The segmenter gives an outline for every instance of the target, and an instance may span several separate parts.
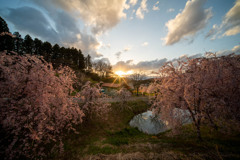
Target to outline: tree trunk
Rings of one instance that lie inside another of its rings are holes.
[[[201,123],[199,118],[195,123],[195,124],[197,131],[197,135],[199,140],[202,141],[201,130],[200,129],[200,125]]]
[[[212,126],[215,130],[218,130],[218,127],[213,121],[209,114],[207,112],[207,116]]]
[[[201,131],[200,130],[200,126],[197,126],[197,135],[199,140],[202,141]]]

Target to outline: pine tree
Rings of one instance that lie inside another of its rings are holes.
[[[8,50],[12,51],[14,47],[13,35],[9,32],[9,29],[7,24],[5,20],[1,17],[0,18],[0,51],[4,50]]]
[[[26,54],[33,54],[34,43],[33,40],[30,35],[27,34],[24,39],[24,43],[23,47],[24,45],[24,50]]]

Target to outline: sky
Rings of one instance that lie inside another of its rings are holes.
[[[186,56],[199,57],[208,52],[213,52],[219,55],[225,55],[234,52],[240,55],[240,0],[0,0],[0,14],[7,22],[11,32],[19,31],[23,38],[26,34],[30,34],[33,38],[37,37],[44,41],[48,41],[53,44],[57,43],[66,47],[75,47],[81,49],[85,55],[90,54],[92,59],[110,62],[113,66],[114,71],[122,70],[126,72],[132,70],[148,72],[155,71],[166,62]]]

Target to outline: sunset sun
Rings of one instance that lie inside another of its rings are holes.
[[[118,71],[117,71],[114,73],[120,77],[122,77],[132,74],[134,72],[132,70],[125,72],[120,70]]]

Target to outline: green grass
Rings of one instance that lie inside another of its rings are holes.
[[[108,146],[102,147],[103,148],[100,147],[91,145],[91,146],[88,147],[88,152],[86,153],[90,154],[94,154],[93,155],[101,153],[104,154],[111,154],[118,153],[118,150],[112,147]]]
[[[213,130],[206,126],[202,127],[201,130],[203,141],[198,141],[194,128],[191,124],[182,127],[178,135],[173,135],[171,130],[154,136],[145,134],[136,129],[129,126],[129,122],[134,116],[147,110],[150,106],[145,101],[135,101],[126,103],[129,107],[120,108],[120,103],[112,103],[110,111],[106,116],[108,120],[103,120],[96,117],[87,121],[77,128],[80,134],[70,134],[65,138],[64,143],[65,153],[61,156],[55,156],[54,159],[79,159],[79,157],[83,157],[89,155],[107,154],[128,153],[136,153],[134,152],[148,153],[152,152],[160,154],[170,153],[182,159],[240,159],[240,138],[239,134],[227,135],[217,131]]]
[[[130,128],[124,128],[123,130],[115,132],[109,133],[109,135],[108,135],[106,140],[103,142],[106,143],[117,146],[130,144],[131,143],[136,141],[137,140],[143,139],[145,138],[152,137],[149,135],[147,135],[141,132],[136,128],[132,128],[128,127]]]

